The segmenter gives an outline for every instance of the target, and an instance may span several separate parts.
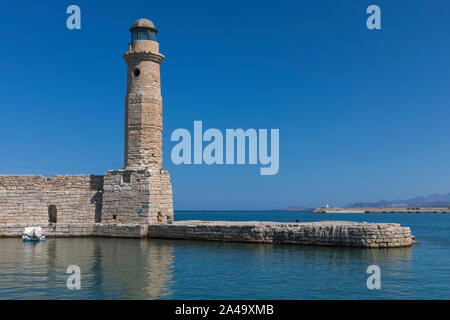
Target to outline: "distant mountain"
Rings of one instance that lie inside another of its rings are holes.
[[[277,209],[273,211],[311,211],[312,209],[310,208],[298,206],[290,206],[290,207],[283,209]]]
[[[349,204],[350,205],[344,206],[348,208],[365,207],[374,207],[378,208],[389,207],[446,207],[450,206],[450,193],[446,194],[439,194],[435,193],[425,197],[423,196],[412,198],[407,200],[399,199],[391,201],[382,200],[372,203],[366,203],[362,202]]]

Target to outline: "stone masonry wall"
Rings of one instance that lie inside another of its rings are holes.
[[[0,224],[22,223],[26,222],[32,225],[44,224],[49,222],[49,206],[56,206],[57,218],[57,223],[93,223],[100,220],[101,216],[103,185],[103,176],[87,175],[65,175],[67,176],[55,175],[49,178],[38,175],[0,175]]]
[[[153,51],[140,51],[140,49],[147,50],[149,48],[140,48],[134,47],[133,50],[124,54],[124,58],[127,63],[127,93],[125,107],[125,169],[139,169],[146,168],[159,169],[162,165],[162,103],[160,73],[160,64],[165,56],[159,54],[157,46],[149,46]],[[154,41],[144,41],[152,43]]]
[[[167,222],[173,221],[172,189],[168,172],[162,169],[160,170],[112,170],[106,173],[104,179],[104,191],[103,200],[102,221],[112,223],[128,223],[147,224]]]
[[[44,224],[40,225],[48,237],[77,237],[90,236],[138,238],[156,238],[190,240],[198,240],[232,242],[266,243],[285,244],[331,246],[369,248],[381,248],[404,247],[410,246],[415,243],[414,238],[411,234],[410,228],[402,227],[398,224],[384,223],[363,223],[340,221],[331,221],[303,223],[255,222],[193,221],[180,221],[170,224],[154,224],[150,225],[138,224],[94,223]],[[24,227],[33,225],[25,223],[18,224],[0,224],[0,237],[20,237]]]
[[[125,224],[85,223],[63,223],[51,224],[46,223],[37,225],[43,228],[46,237],[108,237],[131,238],[146,238],[148,234],[148,226],[139,224],[129,225]],[[34,226],[38,226],[35,224],[20,223],[22,224],[0,224],[0,237],[21,237],[23,231],[25,227]]]
[[[409,227],[402,227],[398,224],[386,223],[363,223],[340,221],[332,221],[301,223],[255,222],[196,221],[178,221],[170,224],[149,225],[149,238],[157,238],[238,242],[271,243],[352,247],[375,248],[400,247],[413,245],[414,240]]]
[[[170,177],[169,173],[165,169],[157,170],[157,173],[151,177],[150,190],[151,201],[155,204],[150,208],[151,210],[150,212],[153,217],[156,217],[156,220],[152,220],[157,223],[172,223],[174,220],[173,205],[173,201],[172,186],[170,181]]]

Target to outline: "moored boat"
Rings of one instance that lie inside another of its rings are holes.
[[[40,227],[26,227],[23,232],[22,235],[22,239],[25,241],[38,241],[45,240],[45,234],[42,228]]]

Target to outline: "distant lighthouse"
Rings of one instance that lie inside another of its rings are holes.
[[[326,200],[326,208],[329,208],[328,200]]]

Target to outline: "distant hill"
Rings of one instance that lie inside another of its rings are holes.
[[[374,207],[378,208],[389,207],[446,207],[450,206],[450,193],[446,194],[440,194],[436,193],[428,196],[422,196],[405,200],[399,199],[391,201],[381,200],[373,203],[367,202],[368,203],[362,202],[354,203],[344,206],[348,208],[365,207]]]

